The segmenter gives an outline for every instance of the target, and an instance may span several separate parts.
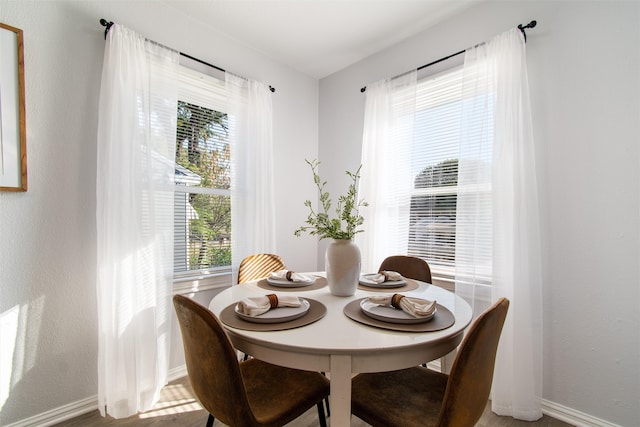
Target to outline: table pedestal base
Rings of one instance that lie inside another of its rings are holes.
[[[330,404],[331,410],[330,425],[334,427],[350,426],[351,410],[351,355],[331,355],[330,360],[330,381]]]

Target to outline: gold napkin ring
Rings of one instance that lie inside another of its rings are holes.
[[[401,300],[404,298],[405,298],[405,296],[400,294],[395,294],[392,296],[391,303],[392,307],[396,308],[401,310],[402,309],[400,305]]]
[[[278,307],[278,298],[276,294],[268,294],[266,295],[269,300],[271,310]]]

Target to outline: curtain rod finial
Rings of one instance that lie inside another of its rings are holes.
[[[533,20],[528,23],[529,24],[524,25],[520,24],[516,27],[522,32],[524,39],[525,43],[527,40],[527,38],[525,30],[529,28],[534,28],[535,26],[536,28],[537,22],[536,20]]]
[[[519,23],[518,28],[522,31],[526,30],[524,29],[532,28],[536,27],[537,23],[537,21],[536,20],[532,20],[528,24],[524,25],[520,24]]]
[[[114,23],[111,21],[107,21],[107,20],[103,18],[99,20],[99,21],[102,26],[106,27],[105,30],[104,35],[106,41],[106,39],[107,35],[111,27]]]

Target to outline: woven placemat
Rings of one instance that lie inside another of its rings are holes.
[[[263,289],[282,292],[301,292],[314,290],[324,288],[327,284],[327,279],[323,277],[316,276],[316,281],[312,284],[307,286],[291,287],[284,287],[274,286],[268,283],[267,279],[262,279],[258,281],[257,286]]]
[[[277,331],[291,329],[301,327],[315,322],[325,316],[327,309],[325,305],[318,301],[311,299],[303,298],[309,302],[310,306],[309,310],[306,314],[299,318],[280,323],[256,323],[244,320],[237,316],[235,312],[236,302],[222,310],[219,317],[223,323],[231,327],[239,329],[255,331]]]
[[[423,323],[411,324],[399,324],[381,321],[370,317],[364,314],[361,309],[360,303],[364,298],[360,298],[349,303],[345,306],[343,311],[346,316],[360,323],[379,328],[397,331],[414,332],[429,332],[442,330],[452,326],[455,322],[455,317],[447,308],[437,303],[437,311],[432,320]]]
[[[368,286],[361,283],[359,283],[358,288],[362,290],[378,292],[382,292],[393,293],[409,291],[417,289],[419,286],[417,282],[411,279],[406,279],[406,284],[401,287],[393,288],[385,288]]]

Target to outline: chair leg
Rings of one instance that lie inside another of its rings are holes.
[[[329,417],[330,417],[330,411],[329,400],[329,396],[327,396],[324,400],[326,408],[326,416]],[[324,371],[320,373],[326,377],[326,373]]]
[[[321,427],[327,427],[326,421],[323,404],[321,400],[320,402],[318,402],[317,406],[319,421]]]
[[[214,421],[215,420],[213,416],[210,414],[209,414],[206,425],[206,427],[213,427]]]

